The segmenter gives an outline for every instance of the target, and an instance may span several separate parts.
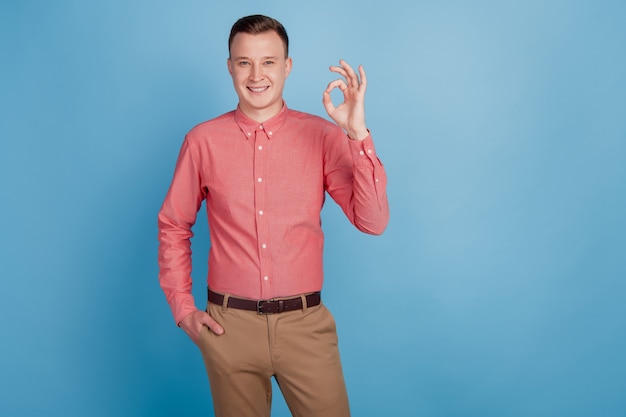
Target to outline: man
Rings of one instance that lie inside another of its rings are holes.
[[[282,96],[284,84],[292,68],[286,31],[279,22],[266,16],[255,15],[242,18],[234,24],[230,33],[228,67],[239,101],[237,109],[195,127],[188,133],[182,146],[171,185],[158,217],[160,282],[177,323],[200,348],[207,368],[216,416],[270,416],[271,377],[275,377],[293,416],[349,417],[348,402],[339,358],[334,318],[321,302],[323,234],[321,230],[320,213],[326,192],[340,205],[348,218],[358,229],[371,234],[381,234],[386,227],[389,214],[386,193],[386,176],[365,123],[364,104],[366,77],[363,68],[359,67],[359,76],[344,60],[329,69],[343,77],[330,83],[323,94],[323,105],[335,124],[318,117],[287,108]],[[206,202],[211,241],[208,278],[209,298],[206,311],[198,311],[191,293],[191,229],[202,201]],[[344,101],[335,108],[329,93],[336,88],[342,90]]]

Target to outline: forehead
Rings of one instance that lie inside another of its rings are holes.
[[[232,58],[243,57],[263,57],[272,56],[279,57],[284,56],[284,48],[283,41],[275,31],[271,30],[258,34],[253,34],[241,32],[235,35],[231,44],[230,50]]]

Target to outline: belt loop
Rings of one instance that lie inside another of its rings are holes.
[[[308,307],[307,302],[306,295],[302,294],[300,295],[302,302],[302,311],[305,312],[306,312]]]
[[[228,307],[228,303],[230,296],[230,294],[225,294],[223,299],[222,306],[222,311],[225,312],[227,311]]]

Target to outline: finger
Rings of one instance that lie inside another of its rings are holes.
[[[365,90],[367,86],[367,79],[365,71],[363,66],[361,65],[359,65],[358,70],[359,70],[360,78],[360,85],[363,90]]]
[[[338,79],[329,83],[325,91],[325,93],[330,93],[333,89],[337,88],[341,90],[342,92],[346,90],[348,87],[347,83],[343,80],[342,79]]]
[[[344,68],[343,68],[340,66],[331,66],[329,67],[330,71],[337,73],[343,77],[347,79],[348,77],[348,75]]]
[[[224,330],[222,326],[217,323],[218,322],[213,321],[213,323],[207,326],[211,331],[217,335],[222,335],[224,332]]]
[[[323,94],[323,104],[325,109],[328,114],[332,114],[334,112],[335,108],[334,103],[333,105],[332,99],[328,90],[325,90]]]
[[[200,318],[199,322],[203,325],[207,327],[214,333],[218,335],[224,334],[224,330],[221,325],[214,320],[208,313],[204,312]]]
[[[216,321],[209,317],[209,319],[207,323],[206,324],[212,332],[218,335],[223,335],[224,331],[223,327],[218,323]]]
[[[340,64],[344,69],[346,73],[346,78],[348,82],[348,84],[358,88],[360,84],[359,79],[356,73],[350,65],[344,60],[340,60]]]
[[[358,88],[360,84],[358,77],[350,65],[344,60],[340,60],[340,66],[331,66],[330,70],[337,73],[345,78],[346,82],[349,87],[354,87]]]

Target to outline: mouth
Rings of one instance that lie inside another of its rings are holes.
[[[247,87],[247,89],[253,93],[261,93],[269,89],[269,86],[263,86],[261,87]]]

